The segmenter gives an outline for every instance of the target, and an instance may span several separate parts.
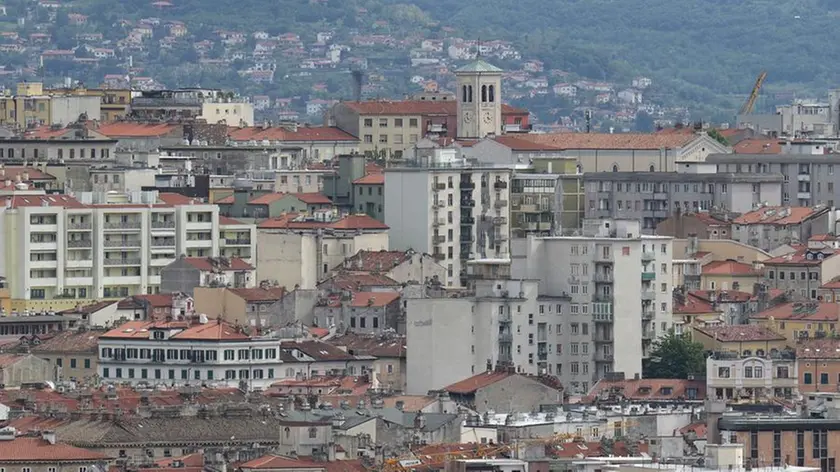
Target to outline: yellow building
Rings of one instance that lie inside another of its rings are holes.
[[[0,97],[0,124],[15,127],[21,130],[44,125],[52,125],[65,126],[78,120],[80,116],[84,115],[91,119],[101,119],[101,96],[64,90],[45,90],[42,83],[36,82],[24,82],[17,85],[16,94],[12,95],[7,92],[4,96]]]
[[[794,302],[777,306],[753,315],[750,319],[751,324],[762,325],[787,338],[790,344],[795,343],[798,338],[810,338],[830,335],[836,332],[840,304],[824,302]]]
[[[762,272],[760,268],[757,264],[749,264],[732,260],[724,260],[722,261],[715,261],[708,263],[702,267],[701,276],[701,289],[708,290],[735,290],[752,292],[755,283],[760,283],[762,276]]]
[[[759,325],[721,325],[717,326],[693,326],[693,340],[703,345],[706,350],[710,351],[731,353],[748,356],[752,355],[761,356],[769,355],[772,351],[782,351],[788,344],[785,337],[765,326]]]

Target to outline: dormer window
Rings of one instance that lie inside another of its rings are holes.
[[[661,390],[661,394],[664,395],[670,395],[674,392],[673,391],[672,387],[662,387]]]
[[[650,394],[651,390],[652,389],[648,386],[643,386],[638,389],[639,394],[645,395]]]
[[[165,339],[165,332],[161,330],[154,330],[153,333],[153,339],[157,340],[161,340]]]

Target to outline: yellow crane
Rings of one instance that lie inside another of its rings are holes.
[[[739,112],[739,115],[748,115],[752,113],[761,88],[767,76],[767,71],[762,71],[757,78],[749,97],[745,103],[744,103]]]

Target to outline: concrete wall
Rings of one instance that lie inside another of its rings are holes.
[[[46,381],[55,381],[55,371],[50,363],[33,355],[27,355],[20,360],[12,364],[0,368],[0,384],[3,384],[6,389],[20,387],[22,383],[42,383]]]
[[[562,393],[535,380],[519,375],[514,375],[480,389],[475,394],[475,408],[480,414],[490,410],[501,412],[524,412],[539,411],[540,405],[558,403],[562,402]]]
[[[210,320],[219,317],[229,322],[237,322],[246,326],[248,322],[246,314],[247,310],[247,304],[245,300],[224,288],[196,287],[194,291],[195,308],[195,312],[205,314]]]
[[[64,126],[78,121],[81,114],[86,114],[89,120],[99,119],[101,113],[100,106],[101,101],[100,97],[94,96],[67,96],[65,97],[57,96],[51,98],[51,123],[49,124]]]

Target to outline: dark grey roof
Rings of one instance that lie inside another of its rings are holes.
[[[12,316],[0,317],[0,323],[5,323],[9,324],[18,323],[33,323],[46,322],[69,321],[77,320],[77,318],[73,317],[58,315],[33,315],[29,316]]]
[[[840,430],[840,420],[836,419],[808,418],[772,417],[757,418],[741,417],[723,417],[718,420],[718,426],[721,431],[773,431],[778,430],[782,431],[807,430]]]

